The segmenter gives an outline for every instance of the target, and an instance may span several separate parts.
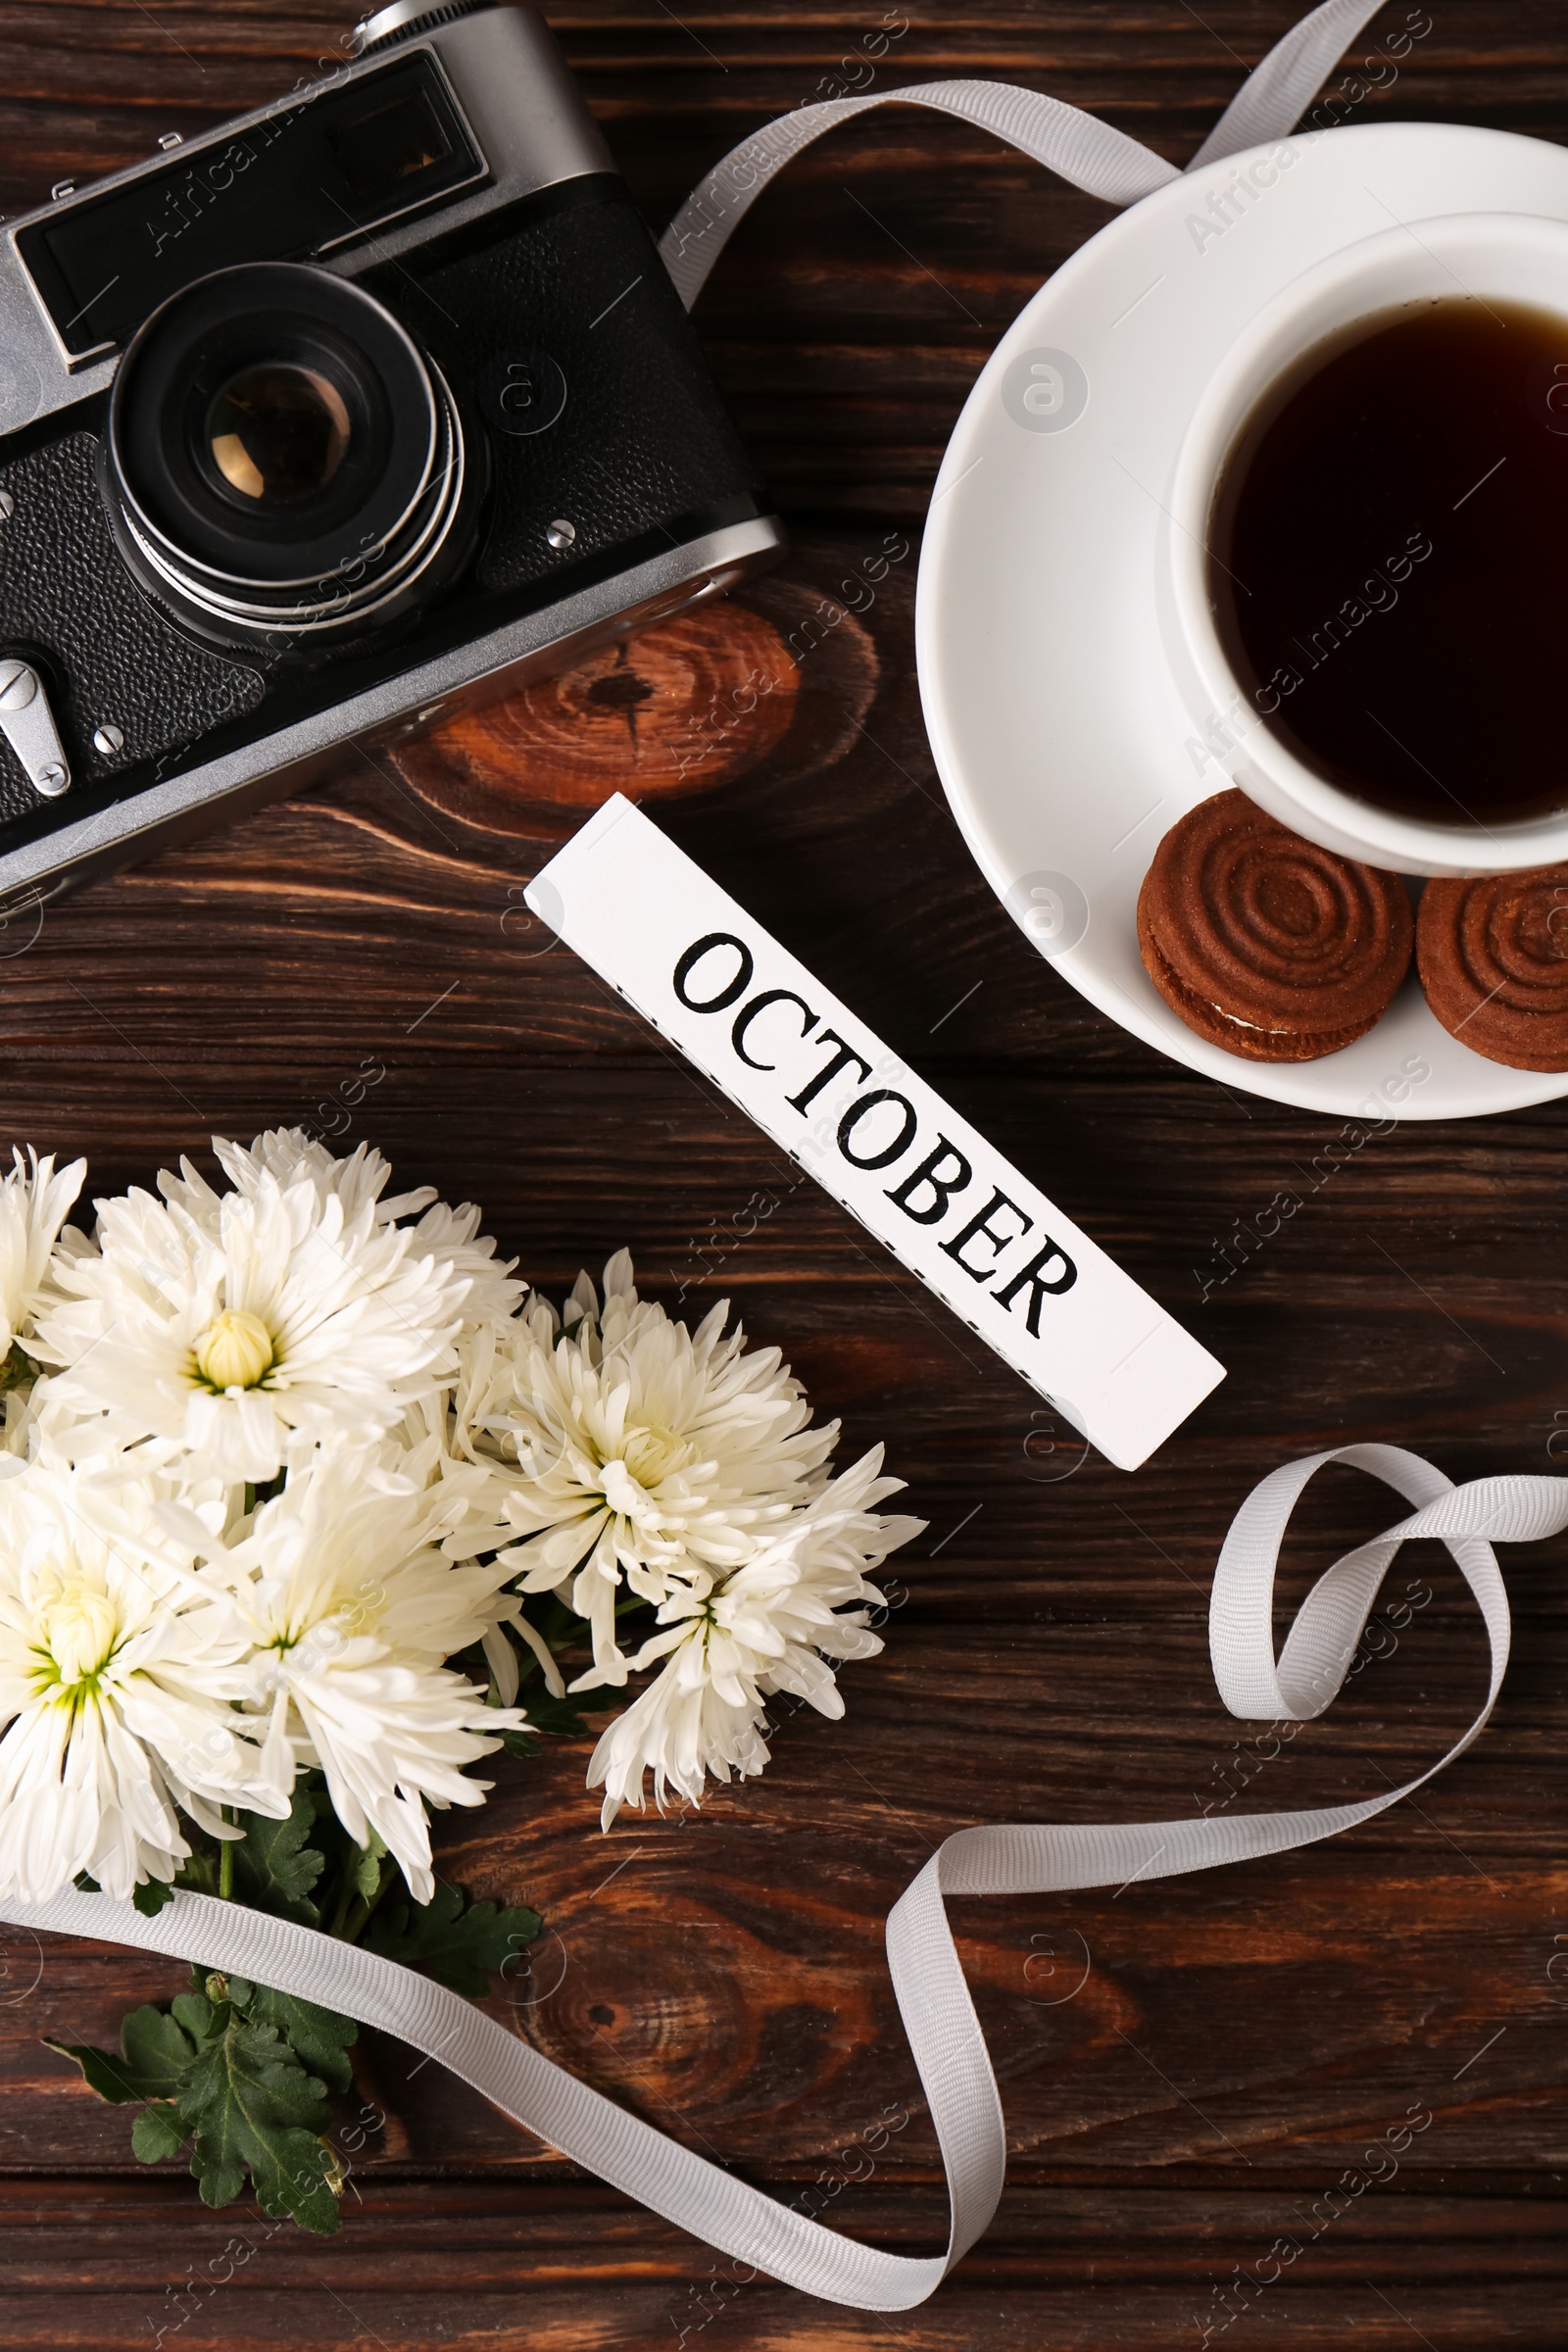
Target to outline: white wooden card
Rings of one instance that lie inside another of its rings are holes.
[[[1072,1222],[625,798],[615,795],[527,887],[526,904],[1118,1467],[1135,1469],[1224,1377],[1224,1368]]]

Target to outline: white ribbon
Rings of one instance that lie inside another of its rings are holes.
[[[1408,1795],[1469,1747],[1489,1720],[1507,1663],[1510,1614],[1492,1543],[1537,1540],[1568,1527],[1568,1480],[1515,1474],[1456,1486],[1413,1452],[1366,1444],[1307,1457],[1265,1477],[1237,1514],[1220,1556],[1210,1602],[1210,1653],[1221,1696],[1235,1716],[1309,1720],[1329,1705],[1348,1670],[1381,1582],[1403,1542],[1422,1536],[1444,1540],[1479,1605],[1492,1646],[1487,1701],[1470,1729],[1440,1762],[1407,1784],[1355,1804],[1300,1811],[1146,1823],[1002,1826],[964,1830],[947,1839],[897,1902],[886,1928],[890,1973],[943,2155],[953,2215],[947,2255],[916,2260],[859,2244],[784,2206],[675,2142],[590,2088],[471,2004],[399,1965],[318,1932],[182,1890],[153,1919],[100,1894],[69,1892],[42,1906],[7,1905],[8,1923],[167,1953],[314,2000],[396,2035],[443,2064],[551,2146],[738,2262],[825,2299],[867,2310],[901,2311],[923,2301],[989,2224],[1004,2182],[1004,2125],[994,2075],[948,1924],[944,1899],[951,1894],[1019,1894],[1128,1885],[1289,1850],[1360,1825]],[[1417,1509],[1325,1572],[1301,1607],[1276,1664],[1272,1637],[1273,1585],[1279,1547],[1295,1502],[1314,1471],[1339,1460],[1382,1478]]]
[[[773,122],[733,148],[685,202],[661,240],[660,252],[685,306],[690,309],[726,241],[755,199],[791,159],[822,134],[871,107],[894,102],[919,105],[972,122],[1103,201],[1125,207],[1182,174],[1148,147],[1081,110],[1039,93],[999,82],[956,80],[910,86],[805,106]],[[1246,80],[1188,169],[1198,168],[1290,131],[1334,62],[1380,6],[1382,0],[1325,0],[1273,48]]]

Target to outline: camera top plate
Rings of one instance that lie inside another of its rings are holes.
[[[244,258],[311,259],[346,277],[405,259],[438,228],[443,235],[475,229],[494,212],[576,178],[614,172],[613,162],[542,20],[528,7],[489,6],[416,32],[361,61],[321,59],[319,74],[277,101],[31,212],[0,233],[0,445],[8,435],[108,388],[124,342],[151,309],[194,279]],[[287,177],[303,180],[308,162],[342,209],[331,220],[297,217],[302,191],[271,186],[270,158]],[[113,225],[132,266],[128,273],[100,250],[99,223]],[[445,159],[421,144],[432,123],[451,148]],[[318,119],[338,132],[337,149],[315,127]],[[388,174],[394,192],[375,188],[378,170]]]
[[[379,63],[367,74],[295,100],[196,158],[175,153],[154,172],[69,205],[18,230],[17,249],[73,367],[123,346],[151,314],[201,278],[237,263],[322,258],[341,247],[489,177],[487,163],[433,54],[420,51]]]

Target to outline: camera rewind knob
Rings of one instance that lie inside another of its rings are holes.
[[[360,22],[354,28],[351,53],[357,58],[417,36],[463,17],[494,6],[497,0],[393,0],[391,5],[384,6]]]
[[[43,797],[55,799],[71,787],[71,770],[44,686],[33,667],[17,658],[0,658],[0,728],[34,788]]]

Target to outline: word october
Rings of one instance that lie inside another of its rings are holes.
[[[752,1026],[774,1005],[793,1005],[800,1016],[800,1043],[813,1038],[831,1052],[801,1091],[787,1097],[787,1107],[804,1114],[852,1067],[858,1071],[853,1099],[839,1116],[830,1112],[824,1121],[844,1161],[860,1173],[889,1171],[918,1147],[921,1120],[908,1097],[889,1087],[869,1087],[873,1063],[823,1021],[794,989],[767,987],[748,996],[756,968],[752,951],[738,936],[710,932],[687,948],[674,966],[673,989],[680,1004],[696,1014],[716,1014],[741,1002],[729,1031],[733,1052],[749,1069],[772,1072],[779,1065],[757,1058],[750,1049]],[[996,1184],[987,1202],[938,1247],[977,1283],[988,1284],[1004,1251],[1033,1231],[1033,1220]],[[970,1191],[974,1176],[969,1158],[943,1133],[931,1152],[885,1196],[914,1225],[936,1228],[944,1221],[956,1194]],[[1077,1265],[1049,1235],[1031,1256],[995,1286],[994,1297],[1009,1310],[1027,1286],[1026,1323],[1029,1336],[1039,1338],[1042,1300],[1067,1292],[1077,1280]],[[737,964],[715,994],[700,1002],[690,991],[709,956],[733,951]],[[993,1218],[1018,1218],[1013,1232],[998,1231]],[[975,1265],[966,1251],[988,1250],[989,1262]],[[869,1118],[870,1134],[859,1132]]]
[[[823,985],[628,802],[616,795],[527,886],[526,904],[964,1322],[1119,1467],[1135,1468],[1224,1376],[1222,1367],[1054,1203],[828,992]],[[675,1213],[688,1218],[700,1204],[678,1197]]]

